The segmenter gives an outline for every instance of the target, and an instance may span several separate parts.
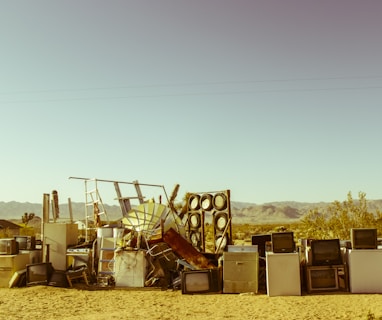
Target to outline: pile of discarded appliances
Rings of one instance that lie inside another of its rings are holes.
[[[220,291],[222,275],[221,260],[222,254],[232,242],[232,221],[230,203],[230,191],[187,193],[185,204],[175,206],[174,202],[180,186],[176,185],[169,198],[163,186],[155,185],[144,185],[149,186],[161,187],[168,202],[163,205],[161,195],[158,202],[152,200],[145,201],[140,188],[143,184],[136,181],[126,182],[72,177],[72,178],[85,180],[86,208],[85,238],[79,241],[78,225],[74,223],[61,223],[57,220],[59,207],[57,203],[51,206],[48,194],[44,194],[43,211],[43,262],[29,264],[26,269],[26,285],[44,284],[65,287],[69,287],[78,282],[94,288],[137,288],[148,287],[183,289],[187,272],[193,272],[198,279],[195,292]],[[113,182],[122,213],[121,218],[111,224],[108,220],[97,186],[98,182]],[[136,189],[137,197],[122,197],[119,184],[130,184]],[[213,224],[213,236],[206,228],[208,224]],[[53,210],[53,223],[49,217],[50,206]],[[134,205],[130,203],[130,199],[136,199],[140,202]],[[36,273],[48,273],[39,278]],[[195,279],[188,283],[195,286]],[[207,243],[207,235],[212,241]],[[50,271],[45,271],[48,264]],[[37,265],[42,263],[43,267]]]
[[[186,272],[198,271],[193,273],[199,278],[196,285],[202,287],[195,290],[208,292],[221,290],[222,264],[222,254],[232,243],[232,221],[230,205],[230,191],[191,193],[187,195],[185,205],[178,211],[173,204],[180,185],[176,185],[167,205],[150,200],[126,210],[121,220],[115,226],[108,224],[97,228],[97,238],[91,242],[92,255],[90,263],[86,261],[89,271],[89,276],[92,282],[99,287],[154,287],[180,289],[186,294],[185,281]],[[207,245],[206,239],[208,222],[213,225],[212,245],[211,243],[209,253],[206,249]],[[68,248],[72,253],[73,261],[71,265],[74,269],[80,266],[73,251],[81,249],[84,245]]]

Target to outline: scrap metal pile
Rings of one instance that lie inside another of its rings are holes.
[[[97,237],[94,241],[95,255],[94,267],[91,271],[96,282],[99,286],[180,288],[181,272],[187,270],[196,270],[215,269],[219,267],[219,259],[224,251],[232,242],[232,222],[230,203],[230,190],[207,192],[188,193],[183,204],[176,209],[174,202],[180,186],[176,185],[170,197],[164,192],[167,199],[167,205],[152,200],[144,201],[139,188],[139,183],[134,181],[140,203],[134,206],[128,201],[134,197],[122,197],[118,188],[118,183],[114,182],[122,212],[122,218],[114,224],[104,223],[98,227]],[[207,225],[213,225],[213,234],[211,243],[207,243]],[[94,214],[100,216],[99,201],[94,201]],[[104,232],[110,228],[114,229],[113,235]]]

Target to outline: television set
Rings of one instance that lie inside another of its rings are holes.
[[[0,239],[0,255],[15,255],[19,253],[18,244],[15,240],[14,238],[4,238]]]
[[[67,287],[71,286],[69,284],[68,278],[65,271],[58,270],[54,270],[52,273],[51,277],[49,279],[48,284],[49,286],[60,287]]]
[[[271,235],[271,239],[272,249],[273,253],[290,253],[295,252],[294,232],[278,232],[276,233],[272,233]]]
[[[340,285],[340,277],[344,277],[345,271],[343,266],[334,267],[328,266],[308,266],[306,269],[306,284],[308,292],[333,291],[339,290],[341,286]]]
[[[222,288],[222,279],[221,272],[219,268],[210,269],[192,270],[182,271],[181,276],[181,282],[182,294],[195,294],[214,293],[221,292]]]
[[[257,245],[258,247],[259,258],[260,257],[266,258],[265,257],[266,247],[266,243],[269,242],[271,242],[271,234],[262,234],[258,235],[252,235],[251,241],[252,239],[252,245]]]
[[[20,270],[16,270],[15,272],[9,281],[9,288],[18,287],[25,287],[26,283],[26,269],[22,269]]]
[[[27,286],[38,285],[48,285],[49,282],[52,275],[54,271],[54,269],[51,262],[40,262],[42,263],[28,264],[26,266],[26,282]]]
[[[35,236],[25,236],[17,235],[19,236],[14,236],[14,238],[18,244],[19,248],[19,250],[35,250],[36,248],[36,243]]]
[[[351,245],[352,249],[377,249],[378,246],[377,229],[369,228],[354,228],[350,230],[351,241]]]
[[[311,240],[311,248],[312,266],[324,266],[341,265],[343,264],[340,243],[339,239],[326,239],[322,240]]]

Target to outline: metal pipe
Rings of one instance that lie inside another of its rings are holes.
[[[93,178],[74,177],[73,177],[69,177],[69,179],[89,180],[93,180],[103,182],[110,182],[114,183],[115,182],[125,184],[133,184],[131,185],[138,184],[144,186],[160,187],[164,188],[164,186],[163,185],[153,184],[140,183],[139,181],[137,184],[137,181],[129,182],[123,181],[109,180]]]

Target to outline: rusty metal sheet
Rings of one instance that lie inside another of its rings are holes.
[[[216,268],[202,253],[197,250],[185,239],[178,233],[173,229],[171,228],[165,232],[163,236],[163,241],[167,243],[171,247],[174,252],[184,259],[193,266],[198,269],[205,269]]]

